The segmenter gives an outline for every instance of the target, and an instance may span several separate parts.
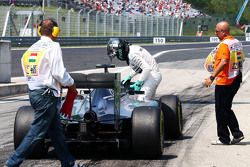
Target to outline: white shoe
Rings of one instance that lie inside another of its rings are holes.
[[[8,167],[5,163],[3,167]]]
[[[75,162],[74,166],[71,167],[85,167],[85,165],[80,165],[76,163]]]
[[[219,139],[217,140],[211,141],[211,145],[229,145],[230,143],[229,144],[225,143],[222,143]]]

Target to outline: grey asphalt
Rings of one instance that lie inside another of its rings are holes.
[[[249,132],[250,123],[249,118],[250,120],[250,87],[249,62],[248,58],[246,62],[247,67],[244,72],[244,81],[234,100],[233,105],[233,109],[238,119],[240,127],[244,134],[245,138],[243,141],[238,144],[234,145],[211,145],[211,140],[217,139],[216,132],[216,124],[214,110],[214,102],[207,103],[205,112],[209,112],[201,125],[196,133],[193,137],[194,142],[190,145],[190,149],[185,149],[184,153],[180,153],[179,158],[182,154],[185,155],[182,162],[174,162],[184,167],[188,166],[209,167],[248,167],[250,164],[250,130]],[[175,74],[169,73],[168,69],[161,68],[163,73],[167,73],[169,78],[171,78],[171,75],[182,75],[182,78],[176,78],[171,84],[171,81],[167,81],[169,85],[188,80],[188,75],[189,77],[192,72],[194,76],[198,76],[187,84],[199,85],[202,87],[201,83],[207,74],[204,70],[184,70],[175,71]],[[18,90],[19,86],[21,90],[21,87],[25,85],[25,81],[23,77],[17,77],[13,78],[11,84],[0,84],[0,93],[4,88],[8,87],[10,91]],[[215,87],[206,88],[204,86],[203,92],[210,91]],[[169,89],[169,93],[177,91]],[[183,143],[188,142],[184,140]],[[169,164],[171,167],[171,160]],[[163,85],[166,83],[160,83]],[[159,92],[162,90],[158,90],[158,94]]]
[[[182,141],[178,146],[179,149],[178,156],[175,160],[169,161],[167,166],[189,167],[249,167],[250,163],[250,129],[249,131],[250,123],[250,61],[248,57],[244,63],[243,80],[244,80],[239,90],[234,99],[232,107],[238,120],[240,127],[244,134],[245,138],[239,144],[233,145],[211,145],[211,141],[216,140],[217,136],[214,98],[208,98],[213,97],[214,89],[214,85],[208,88],[204,87],[202,83],[209,75],[205,70],[199,69],[187,69],[175,68],[175,70],[171,70],[171,66],[164,69],[164,64],[160,64],[160,68],[162,73],[166,74],[158,89],[158,94],[163,90],[165,85],[168,85],[167,89],[170,94],[174,93],[178,94],[182,97],[182,101],[187,107],[187,103],[194,105],[197,103],[204,104],[202,109],[200,109],[198,115],[202,115],[201,119],[194,119],[196,111],[192,111],[192,115],[186,118],[193,121],[186,121],[183,131],[187,139]],[[195,126],[199,126],[197,131],[193,131]],[[183,95],[182,92],[185,92],[186,99],[183,99]],[[177,66],[178,62],[175,64],[173,61],[172,66]],[[189,64],[194,63],[194,61],[190,60]],[[172,150],[168,150],[167,153],[170,154]],[[182,90],[190,89],[191,92]],[[186,107],[184,113],[188,112]],[[187,137],[193,138],[190,141]],[[189,92],[191,96],[188,98]],[[201,97],[198,99],[195,97]]]
[[[250,123],[250,78],[248,73],[247,76],[245,75],[244,82],[235,97],[233,103],[232,107],[235,113],[239,123],[240,127],[244,134],[245,138],[239,144],[233,145],[211,145],[211,141],[217,139],[216,132],[216,123],[214,109],[214,104],[209,104],[205,107],[207,108],[205,112],[211,112],[204,120],[196,135],[194,135],[195,141],[191,147],[193,147],[185,153],[186,158],[182,166],[188,166],[211,167],[249,167],[250,163],[250,129],[249,131]],[[212,88],[203,88],[206,89],[214,89]]]
[[[245,138],[243,141],[236,145],[211,145],[211,140],[217,139],[216,132],[216,124],[214,110],[214,102],[207,103],[204,112],[209,112],[203,121],[197,132],[194,134],[192,143],[188,143],[188,140],[184,140],[182,144],[191,144],[185,148],[188,148],[178,154],[178,158],[179,157],[185,156],[177,164],[184,167],[188,166],[209,167],[248,167],[250,164],[250,130],[249,132],[250,123],[249,118],[250,120],[250,83],[249,79],[250,79],[249,73],[250,61],[247,59],[245,63],[244,77],[244,81],[241,87],[234,100],[233,105],[233,109],[238,119],[240,127],[244,134]],[[179,69],[174,72],[170,69],[165,69],[164,64],[160,64],[162,72],[163,73],[167,74],[167,79],[165,80],[168,84],[169,88],[168,87],[169,94],[177,91],[174,85],[177,83],[182,83],[183,87],[178,87],[178,90],[183,90],[186,85],[199,85],[199,87],[202,87],[202,82],[204,78],[208,75],[204,70],[190,69]],[[24,91],[25,93],[26,86],[24,77],[11,77],[11,83],[0,83],[0,94],[4,94],[4,91],[8,96],[8,94],[20,92]],[[196,93],[212,92],[213,87],[207,88],[203,87],[201,92]],[[165,83],[161,83],[160,87],[164,87]],[[190,81],[190,75],[195,76]],[[161,89],[158,89],[158,95],[161,91]],[[169,78],[176,78],[171,80],[167,80]],[[169,162],[169,166],[171,166],[171,162]],[[175,77],[180,76],[182,77]]]

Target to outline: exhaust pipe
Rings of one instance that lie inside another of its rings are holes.
[[[89,111],[84,114],[84,119],[86,123],[91,123],[97,121],[97,114],[96,113],[92,111]]]

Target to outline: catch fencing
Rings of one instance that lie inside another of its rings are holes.
[[[128,14],[128,13],[116,15],[117,14],[110,14],[86,8],[78,10],[71,9],[67,10],[60,7],[59,8],[53,7],[43,9],[40,7],[36,7],[22,8],[12,5],[10,6],[0,6],[0,20],[2,23],[0,26],[0,32],[2,35],[2,37],[20,36],[22,37],[27,36],[32,37],[37,36],[37,26],[42,19],[49,17],[53,17],[58,23],[60,27],[61,31],[60,36],[65,37],[91,37],[134,36],[140,37],[153,36],[182,36],[182,26],[183,20],[179,19],[180,18],[157,16],[148,16],[140,14]]]

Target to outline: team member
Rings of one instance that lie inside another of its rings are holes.
[[[60,122],[59,111],[59,99],[61,86],[65,86],[71,91],[77,93],[74,81],[65,69],[63,61],[61,48],[59,43],[55,41],[59,34],[59,28],[57,24],[53,19],[49,18],[42,21],[37,31],[41,34],[41,39],[32,45],[24,54],[22,58],[22,65],[23,71],[28,83],[30,103],[34,110],[34,119],[28,132],[19,146],[9,158],[6,162],[7,167],[18,167],[23,161],[32,151],[34,147],[39,140],[44,138],[47,133],[52,141],[59,159],[62,167],[75,167],[80,166],[75,163],[75,159],[70,153],[64,140],[65,139]]]
[[[130,87],[137,91],[141,91],[139,90],[146,92],[142,95],[138,95],[138,100],[149,100],[153,98],[155,94],[157,88],[162,79],[162,76],[159,70],[158,65],[155,60],[149,52],[145,49],[137,45],[130,45],[127,41],[117,38],[111,38],[108,43],[107,48],[107,53],[110,58],[116,57],[120,60],[122,61],[126,61],[127,63],[131,68],[132,69],[131,73],[127,76],[125,78],[122,82],[122,84],[125,84],[138,74],[140,74],[139,79],[132,85]]]
[[[217,126],[217,134],[220,140],[213,141],[212,144],[235,144],[240,142],[244,137],[243,132],[239,129],[239,125],[236,116],[231,108],[233,99],[239,88],[242,81],[242,66],[244,59],[244,55],[241,43],[236,39],[230,35],[230,30],[228,22],[222,21],[217,24],[215,33],[221,41],[219,45],[210,53],[205,64],[205,66],[210,73],[211,71],[211,76],[205,79],[205,86],[209,87],[215,79],[216,83],[215,90],[215,107]],[[230,141],[230,135],[229,128],[231,132],[233,137]]]

